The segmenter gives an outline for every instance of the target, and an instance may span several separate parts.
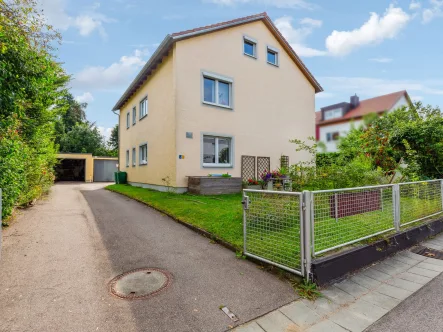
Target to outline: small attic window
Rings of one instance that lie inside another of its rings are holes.
[[[339,109],[335,109],[324,111],[324,120],[328,120],[342,117],[343,116],[343,112],[342,108],[337,108]]]
[[[244,36],[243,39],[243,50],[245,55],[256,58],[257,56],[256,48],[257,48],[257,41],[249,37]]]

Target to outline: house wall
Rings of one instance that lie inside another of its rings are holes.
[[[327,142],[327,133],[339,132],[339,137],[343,137],[347,135],[353,126],[357,129],[361,124],[363,120],[356,120],[352,121],[345,122],[332,124],[323,126],[319,126],[320,138],[319,140],[326,145],[326,152],[337,152],[337,146],[339,141],[333,141]]]
[[[309,158],[308,154],[301,152],[296,153],[294,144],[289,143],[290,139],[296,138],[305,140],[310,136],[315,136],[315,91],[313,87],[262,21],[252,23],[177,42],[175,48],[174,68],[176,72],[176,135],[177,187],[187,187],[187,176],[203,176],[209,173],[229,173],[234,176],[241,176],[241,155],[247,155],[271,157],[271,169],[279,167],[280,155],[288,155],[291,163]],[[234,164],[232,168],[202,168],[201,158],[202,150],[201,136],[203,132],[222,136],[227,135],[234,137]],[[202,70],[233,79],[233,110],[207,105],[202,103]],[[257,39],[257,60],[243,54],[243,35]],[[266,62],[266,45],[279,49],[279,68]],[[186,132],[192,132],[193,138],[186,138]],[[185,159],[178,159],[178,155],[182,155]]]
[[[175,152],[175,104],[174,81],[174,69],[173,54],[168,55],[151,76],[120,110],[120,121],[119,131],[120,137],[119,162],[119,170],[128,172],[128,182],[135,184],[148,184],[154,186],[161,186],[166,185],[162,178],[169,177],[171,186],[175,186],[176,171]],[[148,165],[139,165],[139,145],[148,142]],[[148,114],[144,119],[139,120],[139,102],[148,95]],[[132,110],[135,105],[137,109],[137,123],[132,126]],[[132,147],[136,147],[136,167],[132,166]],[[129,111],[131,115],[130,128],[126,129],[126,115]],[[130,166],[126,167],[126,150],[130,151]]]

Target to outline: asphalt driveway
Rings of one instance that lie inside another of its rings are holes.
[[[55,186],[50,197],[33,208],[25,211],[11,227],[5,231],[3,252],[0,270],[0,331],[224,331],[235,325],[219,308],[223,304],[240,318],[239,323],[243,323],[293,301],[296,297],[290,285],[274,276],[257,268],[255,264],[235,257],[234,253],[210,241],[158,212],[118,194],[104,190],[100,184],[60,184]],[[108,295],[107,283],[117,275],[130,270],[143,267],[159,268],[169,271],[173,277],[172,285],[163,292],[147,300],[127,301]]]

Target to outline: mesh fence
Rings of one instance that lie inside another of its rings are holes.
[[[248,197],[249,202],[248,207],[245,211],[245,235],[245,254],[252,255],[296,273],[301,273],[302,269],[301,228],[301,211],[302,213],[301,193],[287,193],[273,192],[253,191],[245,190],[244,195]]]
[[[313,253],[318,254],[333,250],[394,229],[394,209],[393,186],[380,186],[374,187],[355,188],[323,191],[317,191],[313,192],[312,205],[313,217],[311,221],[312,240],[312,249]]]
[[[442,209],[442,189],[440,180],[436,180],[434,181],[428,181],[399,184],[400,198],[400,225],[403,226],[414,223],[443,212]]]

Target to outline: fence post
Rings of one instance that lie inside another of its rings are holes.
[[[400,231],[400,191],[399,184],[394,184],[392,188],[393,201],[394,211],[394,227],[397,233],[398,232]]]
[[[243,193],[243,197],[242,201],[243,207],[243,254],[246,254],[247,252],[247,211],[246,211],[249,207],[249,198],[246,194],[244,190]]]
[[[441,201],[442,205],[442,212],[443,210],[443,179],[440,180],[441,188],[441,200],[442,202]]]
[[[302,229],[303,233],[302,240],[303,251],[304,277],[310,280],[311,274],[311,209],[312,193],[309,191],[303,191],[303,212]]]

